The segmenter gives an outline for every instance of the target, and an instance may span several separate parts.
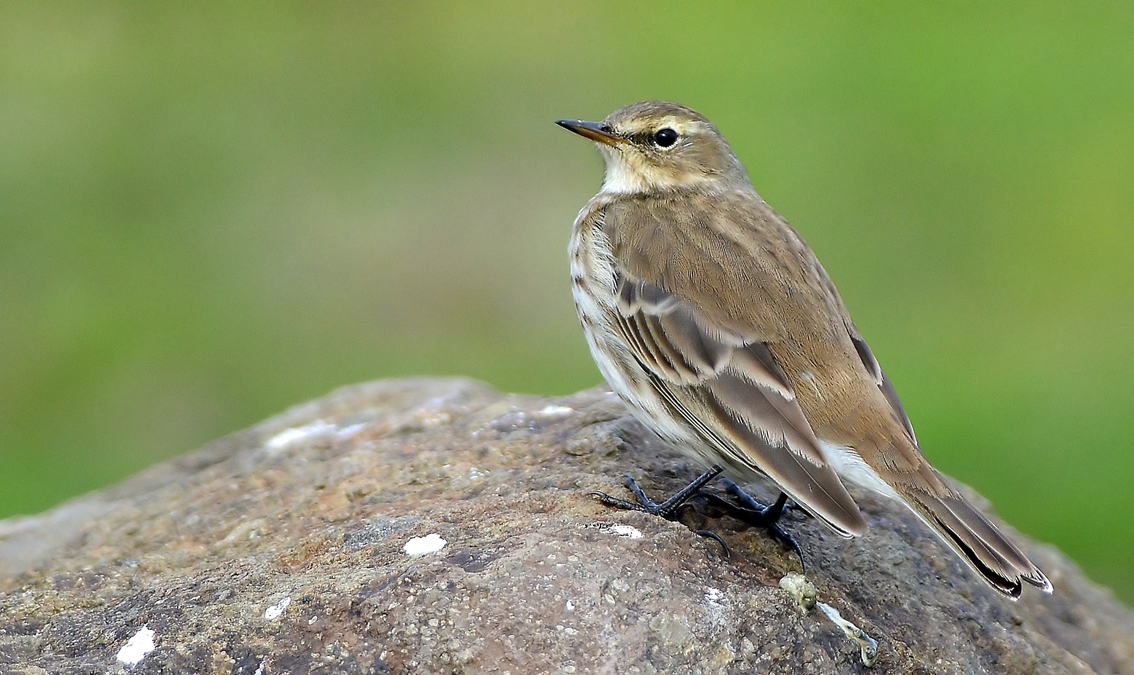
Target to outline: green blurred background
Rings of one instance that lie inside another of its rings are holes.
[[[1134,4],[932,5],[903,3],[576,3],[1,4],[0,23],[0,516],[36,512],[349,382],[420,374],[471,375],[509,391],[568,393],[599,382],[572,310],[565,251],[570,222],[598,186],[602,166],[594,148],[551,123],[559,117],[600,118],[620,105],[647,98],[677,99],[709,115],[730,139],[763,196],[796,225],[816,250],[901,393],[927,452],[939,468],[976,487],[1020,530],[1058,546],[1128,602],[1134,601],[1134,358]]]

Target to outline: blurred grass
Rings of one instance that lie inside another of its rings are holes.
[[[575,321],[565,271],[569,223],[600,181],[598,153],[551,124],[561,117],[600,118],[617,106],[645,98],[679,99],[706,113],[728,135],[762,194],[800,229],[819,254],[902,394],[927,452],[940,468],[982,491],[1016,528],[1060,547],[1127,601],[1134,601],[1134,395],[1129,348],[1134,321],[1134,6],[1121,3],[916,6],[899,3],[790,4],[454,3],[0,4],[0,455],[0,516],[38,511],[348,382],[425,373],[473,375],[506,390],[566,393],[599,381]]]

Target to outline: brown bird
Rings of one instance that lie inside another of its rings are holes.
[[[638,504],[606,497],[605,502],[672,517],[684,501],[723,470],[742,480],[762,473],[776,482],[784,494],[761,514],[772,525],[788,497],[845,537],[864,535],[867,526],[843,479],[903,502],[996,590],[1013,598],[1020,596],[1022,580],[1051,593],[1048,578],[932,467],[921,452],[912,427],[894,389],[850,317],[830,278],[800,235],[758,195],[730,146],[707,118],[682,105],[651,100],[619,109],[599,123],[561,119],[557,124],[596,142],[606,163],[603,185],[575,220],[570,245],[570,266],[576,307],[594,359],[606,380],[648,428],[712,468],[672,498],[657,505],[630,479]]]

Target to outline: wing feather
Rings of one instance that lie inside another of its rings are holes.
[[[631,279],[623,270],[616,277],[619,316],[616,326],[661,397],[697,430],[702,439],[718,448],[729,464],[769,475],[797,502],[846,536],[862,534],[867,527],[856,505],[827,460],[780,366],[764,343],[721,331],[715,336],[703,327],[708,323],[693,306],[651,283]]]
[[[907,504],[951,547],[992,586],[1009,597],[1017,598],[1021,593],[1021,580],[1050,593],[1052,586],[1046,576],[982,514],[965,501],[959,494],[947,495],[935,495],[921,490],[905,490]]]
[[[918,446],[915,432],[895,389],[883,370],[867,344],[853,323],[849,323],[847,328],[855,348],[865,367],[878,386],[887,401],[896,420],[901,423],[914,446]]]

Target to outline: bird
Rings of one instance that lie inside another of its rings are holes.
[[[569,246],[570,271],[575,307],[595,363],[609,386],[648,429],[710,469],[665,502],[654,503],[630,475],[626,482],[638,501],[630,502],[596,492],[605,503],[673,517],[698,490],[719,474],[749,482],[760,475],[770,478],[782,492],[775,504],[765,507],[747,498],[764,524],[774,527],[787,498],[846,538],[865,535],[868,523],[845,485],[851,483],[905,504],[994,590],[1015,600],[1025,582],[1051,594],[1052,586],[1045,574],[927,461],[895,389],[856,326],[828,274],[798,232],[760,197],[729,143],[708,119],[683,104],[648,100],[616,110],[600,122],[565,119],[556,124],[596,143],[606,166],[601,187],[574,220]],[[730,493],[747,496],[730,481]]]

